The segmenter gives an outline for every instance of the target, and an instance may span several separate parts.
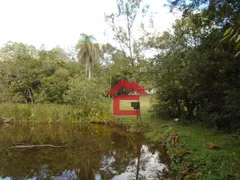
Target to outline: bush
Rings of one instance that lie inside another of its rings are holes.
[[[97,102],[101,102],[104,98],[104,95],[107,90],[105,86],[104,80],[98,79],[89,80],[83,77],[75,77],[77,78],[72,78],[69,83],[69,87],[64,96],[64,101],[67,103],[77,105],[82,105],[91,106],[97,103]]]

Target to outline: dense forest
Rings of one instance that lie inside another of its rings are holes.
[[[240,0],[193,0],[189,1],[181,0],[170,1],[167,5],[170,11],[181,12],[181,17],[173,24],[172,31],[164,32],[160,34],[151,33],[144,29],[143,23],[139,27],[142,31],[141,37],[137,38],[133,36],[133,28],[136,24],[136,17],[147,15],[149,8],[148,4],[143,4],[143,0],[131,0],[125,1],[117,0],[118,12],[106,15],[105,19],[111,30],[115,41],[117,45],[109,44],[99,44],[93,36],[81,33],[75,52],[67,52],[59,46],[47,51],[42,44],[40,50],[31,45],[9,41],[0,49],[0,101],[16,103],[50,103],[94,106],[104,103],[107,97],[105,93],[118,82],[124,78],[130,81],[135,81],[145,88],[156,88],[156,98],[153,106],[155,114],[165,119],[179,118],[183,122],[197,123],[208,127],[234,131],[240,128],[240,39]],[[151,58],[145,55],[148,51],[154,52]],[[126,24],[118,24],[118,19],[122,20]]]
[[[239,72],[240,64],[239,54],[240,46],[240,36],[239,32],[240,24],[240,1],[224,0],[220,1],[214,0],[195,0],[189,2],[180,0],[176,0],[170,4],[172,10],[178,9],[182,11],[182,18],[177,20],[173,27],[173,33],[165,32],[161,37],[152,37],[148,44],[149,48],[157,48],[160,52],[153,60],[155,64],[154,69],[156,87],[158,87],[158,98],[159,102],[158,111],[161,115],[168,117],[184,117],[185,120],[195,122],[203,122],[204,125],[214,127],[228,129],[236,129],[240,127],[239,115],[240,99],[240,76]]]

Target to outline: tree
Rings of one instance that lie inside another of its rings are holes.
[[[104,64],[104,68],[105,72],[104,75],[109,83],[110,88],[114,86],[120,81],[123,79],[131,80],[132,76],[131,66],[129,63],[129,59],[124,52],[114,47],[110,44],[107,44],[102,46],[104,57],[103,55]]]
[[[22,57],[27,58],[31,57],[33,58],[37,58],[38,56],[38,52],[37,50],[34,46],[30,45],[31,46],[22,43],[12,42],[13,41],[8,41],[0,50],[0,61],[8,61],[13,60],[21,56]]]
[[[238,57],[240,54],[240,18],[239,14],[240,10],[240,4],[239,0],[220,0],[222,1],[216,0],[189,0],[191,1],[183,0],[175,0],[169,1],[169,2],[171,9],[178,8],[178,9],[183,11],[183,17],[187,17],[188,16],[196,10],[198,10],[202,11],[202,16],[205,20],[205,22],[212,23],[214,23],[216,27],[217,26],[222,29],[225,29],[224,33],[224,37],[221,41],[221,42],[225,42],[229,41],[236,46],[232,47],[236,50],[236,54],[235,57]]]
[[[71,76],[79,75],[81,70],[79,66],[76,66],[77,62],[71,61],[67,54],[64,50],[59,47],[54,48],[51,50],[47,51],[42,48],[41,50],[37,50],[35,47],[26,45],[22,43],[8,42],[0,51],[0,98],[1,102],[40,103],[46,102],[55,103],[62,103],[63,101],[62,96],[68,87],[68,81]]]
[[[86,71],[86,76],[89,78],[87,79],[91,79],[91,74],[92,66],[93,62],[99,59],[101,54],[100,47],[98,43],[94,43],[95,39],[92,35],[88,35],[83,33],[80,35],[80,39],[75,48],[77,52],[77,57],[79,62],[81,63],[85,62],[87,64],[85,65]]]
[[[118,13],[113,13],[109,15],[105,15],[105,20],[111,28],[111,29],[113,33],[113,38],[119,45],[121,49],[127,56],[129,58],[132,69],[132,77],[135,82],[136,80],[136,76],[135,67],[137,63],[137,44],[136,46],[137,41],[134,37],[133,32],[134,27],[137,16],[139,13],[145,14],[149,6],[143,6],[142,0],[117,0]]]
[[[240,64],[238,60],[234,58],[236,51],[233,45],[225,42],[220,42],[224,33],[228,28],[237,23],[236,19],[238,18],[237,12],[239,12],[239,1],[232,1],[232,5],[229,0],[219,1],[212,0],[208,1],[195,0],[189,1],[179,0],[173,5],[184,11],[182,18],[176,21],[173,27],[173,33],[165,32],[162,36],[158,37],[150,38],[148,44],[149,48],[156,48],[158,53],[153,60],[154,67],[153,72],[155,82],[157,89],[157,95],[158,105],[155,110],[162,116],[170,118],[181,117],[182,120],[194,122],[202,122],[204,126],[221,128],[227,130],[235,130],[240,128],[239,117],[239,109],[240,103],[239,99],[240,89]],[[236,35],[236,28],[231,35],[233,39],[238,37],[237,35],[233,36],[234,31]],[[232,31],[230,28],[228,31]]]
[[[141,12],[144,16],[149,6],[143,6],[143,0],[117,0],[118,13],[113,13],[109,15],[105,15],[105,20],[109,25],[110,26],[113,33],[113,39],[117,41],[118,42],[121,49],[128,58],[130,62],[131,66],[132,79],[136,82],[136,66],[138,63],[138,52],[139,48],[137,44],[137,40],[135,38],[134,40],[133,32],[134,26],[137,17]],[[138,116],[137,119],[140,120],[140,116]]]

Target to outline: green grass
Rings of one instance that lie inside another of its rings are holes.
[[[58,104],[32,104],[2,103],[0,106],[0,123],[2,119],[9,119],[14,122],[24,122],[47,123],[85,123],[91,121],[95,121],[96,118],[99,121],[109,121],[111,117],[111,114],[108,109],[93,107],[91,108],[83,106],[78,106]]]
[[[184,125],[180,122],[176,122],[173,120],[168,120],[168,121],[157,118],[153,118],[148,110],[150,106],[150,94],[145,96],[141,96],[140,101],[141,107],[142,123],[148,125],[148,128],[144,130],[144,135],[148,138],[154,141],[161,141],[165,143],[167,147],[172,161],[171,165],[176,179],[240,179],[240,140],[234,140],[232,137],[233,134],[226,134],[217,130],[209,129],[196,125]],[[172,133],[178,133],[181,142],[175,145],[169,143],[169,138]],[[133,117],[122,117],[123,123],[130,124],[136,123],[136,117],[132,116]],[[220,147],[220,150],[213,150],[206,147],[207,143],[213,143]],[[130,106],[128,101],[120,104],[121,109],[126,109]]]

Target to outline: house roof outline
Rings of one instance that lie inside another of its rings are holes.
[[[114,94],[120,89],[123,87],[127,90],[129,91],[133,90],[140,94],[147,94],[145,90],[135,82],[128,82],[128,81],[124,79],[122,80],[118,83],[111,89],[106,93],[109,94]]]

